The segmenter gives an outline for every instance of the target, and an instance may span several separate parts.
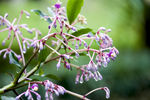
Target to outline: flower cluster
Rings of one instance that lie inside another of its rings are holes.
[[[91,39],[91,43],[89,45],[87,49],[87,57],[88,55],[90,59],[89,64],[81,66],[81,71],[82,73],[80,78],[80,73],[78,71],[78,74],[77,74],[75,83],[83,83],[83,77],[85,77],[85,81],[87,81],[91,78],[95,79],[96,81],[101,80],[102,80],[102,76],[99,72],[98,69],[102,67],[101,66],[107,67],[107,64],[111,61],[109,60],[114,60],[119,53],[119,52],[116,48],[112,46],[112,40],[107,34],[107,32],[110,32],[110,29],[109,29],[105,31],[105,28],[103,27],[99,28],[99,29],[96,34],[92,36],[93,35],[87,34],[80,38],[87,38],[84,36],[87,36],[89,40],[90,39]],[[94,39],[95,39],[99,46],[99,50],[94,49],[90,49],[90,47]],[[93,53],[91,57],[90,51],[94,52]],[[103,33],[99,31],[104,31],[104,33]],[[80,82],[79,80],[80,79]]]
[[[119,53],[119,52],[113,45],[112,40],[108,35],[109,32],[111,32],[111,29],[107,29],[104,27],[100,27],[97,32],[90,31],[90,32],[85,33],[81,31],[81,35],[77,35],[76,37],[76,32],[78,33],[80,29],[76,28],[76,23],[87,24],[86,19],[84,16],[80,15],[78,17],[71,25],[69,24],[66,16],[66,12],[64,7],[61,7],[61,3],[59,2],[54,5],[52,9],[48,8],[51,12],[54,15],[50,16],[40,13],[43,18],[47,21],[49,22],[48,30],[48,34],[42,34],[43,36],[39,39],[38,35],[42,35],[40,31],[34,28],[30,29],[26,24],[19,24],[20,21],[22,17],[22,16],[24,12],[28,18],[31,15],[26,11],[22,10],[18,20],[15,18],[12,23],[9,21],[7,19],[8,14],[5,14],[4,17],[0,16],[0,26],[3,25],[4,29],[0,30],[0,32],[8,31],[8,36],[4,39],[2,44],[4,45],[6,41],[10,39],[11,38],[10,44],[9,44],[8,48],[0,50],[0,54],[4,52],[3,58],[6,58],[7,54],[8,54],[12,53],[18,60],[23,62],[23,66],[27,65],[26,64],[25,60],[24,55],[30,47],[32,47],[40,51],[36,53],[40,53],[43,49],[47,48],[53,51],[51,54],[58,54],[54,56],[56,57],[46,60],[43,62],[44,64],[49,61],[55,60],[58,61],[56,65],[57,70],[61,67],[61,63],[63,63],[64,67],[70,70],[71,66],[77,69],[77,73],[75,81],[76,85],[78,83],[83,83],[85,79],[85,81],[87,81],[92,78],[96,81],[104,79],[103,78],[99,71],[99,70],[103,65],[103,67],[107,67],[108,63],[112,60],[116,60],[115,59]],[[41,100],[41,96],[36,92],[38,90],[38,86],[39,84],[44,86],[46,91],[45,96],[46,100],[53,100],[53,96],[54,92],[57,96],[60,94],[64,94],[66,91],[63,87],[55,84],[48,80],[47,80],[43,82],[36,82],[31,86],[29,85],[33,82],[29,83],[27,91],[23,93],[16,97],[16,100],[17,100],[23,95],[25,95],[29,100],[33,100],[32,93],[36,95],[37,96],[37,100]],[[72,60],[76,61],[76,60],[82,53],[86,54],[86,55],[89,59],[89,63],[81,66],[75,65],[71,63]],[[20,55],[19,55],[12,50],[11,47],[15,38],[16,38],[20,49]],[[35,33],[35,37],[32,39],[24,37],[24,33],[20,29],[24,29],[29,33]],[[106,98],[109,98],[109,89],[105,87],[106,88],[100,88],[106,91]],[[93,43],[95,46],[94,42],[98,43],[97,44],[97,48],[96,49],[92,48]],[[52,40],[51,44],[46,41],[51,40]],[[60,52],[60,49],[64,51],[65,53]],[[56,29],[56,32],[51,31]],[[75,56],[72,55],[75,54]],[[11,64],[11,59],[10,62]]]
[[[32,94],[32,93],[36,95],[37,99],[37,100],[41,100],[41,96],[35,91],[38,91],[38,84],[34,83],[31,87],[29,82],[28,89],[27,90],[16,97],[16,100],[20,100],[21,96],[25,95],[25,98],[26,96],[28,100],[34,100]]]
[[[35,91],[38,91],[38,85],[41,85],[45,87],[45,92],[46,90],[45,95],[45,100],[53,100],[53,96],[54,92],[58,97],[60,93],[61,94],[64,94],[65,92],[65,88],[56,84],[55,84],[48,80],[47,80],[43,82],[33,82],[29,83],[28,88],[27,90],[16,97],[16,100],[18,100],[22,97],[20,96],[26,95],[24,96],[28,98],[28,100],[34,100],[32,96],[32,93],[36,95],[37,99],[37,100],[41,100],[41,96]],[[31,87],[30,84],[33,83],[33,84]]]
[[[23,64],[25,65],[24,52],[25,54],[28,47],[28,49],[32,46],[31,43],[38,39],[38,35],[41,35],[41,32],[38,30],[34,28],[30,29],[31,28],[28,28],[27,24],[19,24],[23,14],[26,14],[26,17],[29,18],[30,16],[30,15],[27,11],[23,10],[22,10],[18,19],[17,21],[17,18],[13,18],[15,19],[11,22],[7,19],[8,15],[7,13],[3,16],[5,17],[1,16],[0,17],[0,26],[4,27],[2,28],[4,29],[0,30],[0,32],[3,32],[8,31],[8,36],[3,40],[2,45],[4,46],[6,42],[7,41],[11,39],[10,43],[9,44],[8,48],[0,50],[0,54],[4,52],[5,52],[3,58],[6,58],[6,55],[10,53],[11,51],[18,59],[22,59],[23,60]],[[21,55],[17,55],[12,49],[12,45],[15,39],[16,38],[20,49]],[[21,31],[22,29],[26,30],[28,33],[32,33],[35,32],[35,37],[32,39],[24,37],[24,33]],[[21,42],[20,40],[21,38]]]

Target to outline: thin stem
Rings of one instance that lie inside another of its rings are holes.
[[[41,62],[39,62],[34,68],[23,77],[18,80],[18,83],[20,83],[24,81],[25,79],[26,81],[26,78],[30,77],[32,75],[39,69]]]
[[[51,32],[52,27],[56,21],[57,17],[56,17],[51,24],[50,27],[48,34]]]
[[[80,49],[80,50],[76,50],[77,53],[83,52],[88,50],[88,51],[93,51],[93,52],[96,52],[99,53],[99,51],[94,49]],[[48,63],[48,62],[55,60],[61,57],[61,55],[60,56],[58,56],[45,60],[44,64]],[[74,54],[75,52],[73,51],[68,53],[66,53],[68,55]],[[63,54],[62,55],[63,55]]]
[[[25,60],[22,47],[18,34],[14,31],[15,33],[16,38],[19,46],[22,58],[23,62],[23,66],[25,66]]]
[[[20,14],[19,18],[17,22],[17,26],[18,25],[21,19],[23,14],[23,9]]]
[[[104,89],[102,88],[97,88],[85,94],[85,96],[87,96],[96,91]]]
[[[15,38],[15,33],[14,36],[13,36],[8,48],[10,49]]]
[[[56,54],[61,55],[61,54],[51,47],[49,45],[45,44],[45,46],[46,46],[55,52]]]
[[[89,99],[84,96],[71,91],[67,90],[66,89],[66,93],[67,93],[74,96],[79,98],[83,100],[91,100]]]
[[[62,43],[68,48],[69,48],[76,53],[77,53],[76,50],[75,50],[70,47],[68,47],[70,46],[65,43],[60,39],[56,37],[56,39],[57,39]]]
[[[53,50],[53,52],[49,54],[44,62],[44,64],[48,63],[52,56],[55,52]],[[57,51],[59,49],[61,45],[61,42],[56,48],[55,50]]]

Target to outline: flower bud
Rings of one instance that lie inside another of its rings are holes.
[[[68,62],[64,62],[66,63],[66,68],[70,70],[70,64]]]
[[[63,55],[66,59],[70,59],[70,56],[65,54]]]
[[[88,46],[86,42],[84,43],[84,47],[88,48]]]
[[[80,78],[80,82],[82,85],[83,81],[83,73]]]
[[[79,80],[80,74],[78,74],[76,75],[75,84],[78,84],[79,82]]]
[[[30,87],[35,91],[38,91],[38,84],[34,84]]]
[[[110,90],[106,87],[103,88],[106,93],[106,97],[107,99],[110,98]]]
[[[4,46],[6,42],[6,41],[5,39],[2,43],[2,46]]]
[[[29,90],[28,89],[25,93],[26,98],[29,94]]]
[[[56,66],[58,71],[59,67],[60,69],[61,63],[60,65],[61,61],[61,58],[59,58],[59,60]]]
[[[60,3],[56,3],[55,6],[55,8],[59,9],[60,7],[61,9],[61,4]]]

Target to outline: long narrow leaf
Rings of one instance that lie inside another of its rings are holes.
[[[68,0],[67,7],[67,17],[69,21],[70,24],[72,24],[80,12],[82,7],[84,3],[84,0]]]

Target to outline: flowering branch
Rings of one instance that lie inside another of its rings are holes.
[[[100,27],[97,31],[92,34],[92,30],[86,29],[80,29],[76,28],[76,24],[79,23],[83,24],[87,24],[85,17],[81,15],[77,16],[80,13],[75,11],[77,14],[73,17],[69,9],[67,8],[67,19],[66,16],[66,12],[64,7],[61,7],[61,3],[57,2],[52,8],[48,8],[54,15],[51,17],[42,13],[41,11],[37,10],[31,10],[42,17],[49,23],[48,30],[47,34],[39,38],[42,34],[39,30],[34,28],[30,29],[26,24],[20,24],[21,19],[24,13],[28,19],[30,15],[26,10],[22,10],[18,19],[15,18],[12,23],[7,19],[8,15],[7,12],[4,17],[0,16],[0,26],[3,25],[4,29],[0,30],[0,32],[8,31],[8,35],[3,41],[3,45],[13,36],[9,44],[8,48],[0,50],[0,55],[3,54],[4,60],[9,54],[9,60],[10,64],[14,64],[20,68],[19,72],[17,74],[12,82],[4,87],[0,88],[0,94],[19,88],[24,85],[28,85],[28,89],[24,92],[20,94],[16,97],[16,100],[19,100],[24,94],[29,100],[33,100],[32,94],[36,94],[37,100],[41,100],[41,96],[37,93],[38,85],[45,86],[45,100],[53,100],[53,94],[57,95],[67,93],[69,94],[85,100],[91,100],[85,97],[89,96],[88,95],[98,90],[104,90],[106,93],[106,98],[109,98],[110,91],[107,87],[97,88],[91,91],[83,96],[65,89],[65,88],[54,83],[48,80],[43,81],[37,81],[33,82],[29,77],[36,74],[35,73],[47,63],[53,61],[58,61],[56,65],[58,71],[61,66],[61,62],[69,71],[73,67],[77,69],[77,74],[75,80],[75,84],[82,83],[92,78],[96,81],[104,79],[98,70],[102,67],[107,67],[108,63],[116,58],[119,53],[119,51],[114,47],[112,43],[112,39],[107,34],[112,30],[108,29],[107,30],[103,27]],[[71,60],[77,59],[83,52],[89,59],[89,63],[80,66],[72,64]],[[29,65],[36,55],[39,55],[39,60],[35,67],[27,72],[28,65]],[[14,42],[15,37],[17,40],[20,51],[20,55],[14,52],[11,47]],[[33,54],[26,63],[25,59],[25,55],[28,48],[33,48]],[[24,33],[20,30],[22,29],[26,30],[30,34],[34,33],[36,37],[30,38],[24,37]],[[45,52],[41,58],[40,54],[46,49],[53,51],[49,54],[47,56]],[[82,6],[83,0],[79,0],[75,2],[80,2],[79,5],[73,6],[80,10]],[[95,40],[97,43],[97,49],[92,48],[93,43]],[[68,0],[68,5],[72,4],[72,0]],[[51,45],[46,41],[52,40]],[[31,80],[30,82],[26,83],[24,82],[27,80]],[[52,33],[53,28],[57,32]],[[60,31],[57,30],[58,26],[60,29]],[[90,44],[86,42],[90,40]],[[60,52],[61,49],[64,53]],[[75,20],[75,16],[78,18]],[[23,83],[23,85],[19,85]],[[69,25],[68,23],[69,20]]]

